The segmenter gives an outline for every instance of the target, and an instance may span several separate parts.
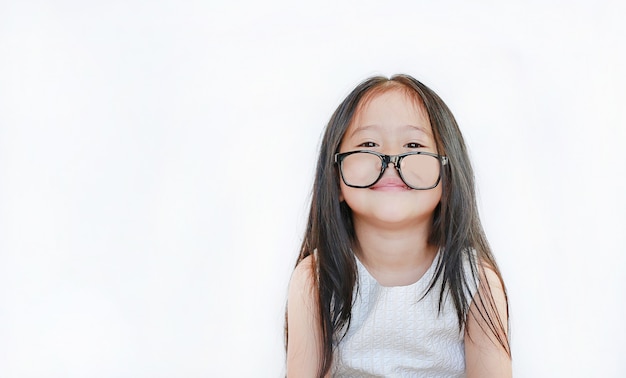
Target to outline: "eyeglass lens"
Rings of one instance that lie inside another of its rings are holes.
[[[408,155],[403,158],[400,165],[400,171],[405,183],[409,186],[416,189],[424,189],[433,187],[439,179],[440,165],[439,159],[434,156],[417,154],[415,155]],[[355,153],[344,157],[341,167],[344,181],[347,185],[351,186],[366,187],[374,184],[381,174],[382,160],[379,156],[369,153]]]

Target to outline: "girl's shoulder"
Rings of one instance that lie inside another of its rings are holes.
[[[476,262],[477,274],[477,278],[479,282],[482,287],[494,288],[496,292],[497,291],[504,291],[504,284],[499,269],[495,266],[493,262],[486,258],[479,256],[478,257],[474,251],[474,257]]]
[[[314,257],[310,255],[300,261],[296,266],[292,274],[289,286],[289,298],[305,294],[308,295],[312,294],[312,290],[315,283],[314,275],[315,267]]]

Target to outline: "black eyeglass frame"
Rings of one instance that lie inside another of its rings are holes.
[[[373,186],[380,180],[389,164],[389,163],[393,163],[394,167],[397,171],[400,177],[405,184],[412,189],[417,190],[429,190],[435,188],[441,180],[441,175],[442,167],[449,164],[449,160],[447,156],[445,156],[429,152],[421,151],[411,151],[396,155],[388,155],[369,150],[356,150],[342,153],[336,153],[334,156],[334,163],[338,165],[342,180],[347,186],[355,188],[368,188]],[[404,178],[400,166],[404,157],[412,155],[425,155],[437,158],[440,164],[440,168],[438,177],[436,181],[432,186],[425,188],[417,188],[408,184]],[[357,153],[368,153],[379,157],[382,162],[381,169],[378,177],[372,184],[363,186],[352,185],[347,183],[344,177],[342,162],[348,156]]]

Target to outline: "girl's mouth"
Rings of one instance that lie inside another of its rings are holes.
[[[390,177],[388,178],[383,178],[373,186],[369,189],[375,190],[382,191],[403,191],[411,189],[398,177]]]

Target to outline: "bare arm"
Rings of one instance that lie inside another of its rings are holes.
[[[287,314],[288,319],[287,324],[288,333],[287,354],[287,377],[316,377],[320,358],[320,336],[317,313],[317,303],[315,295],[312,265],[313,261],[312,257],[308,256],[298,264],[291,278],[288,297]]]
[[[508,319],[506,298],[502,284],[496,273],[490,267],[485,267],[481,280],[485,280],[489,285],[480,284],[479,290],[484,298],[488,297],[490,291],[495,303],[495,309],[488,305],[483,305],[478,299],[478,295],[475,296],[468,315],[465,337],[465,353],[467,378],[506,378],[512,376],[511,358],[489,329],[489,323],[481,316],[481,312],[486,318],[491,317],[497,325],[497,320],[495,320],[498,316],[506,327]],[[507,334],[501,334],[505,339]]]

